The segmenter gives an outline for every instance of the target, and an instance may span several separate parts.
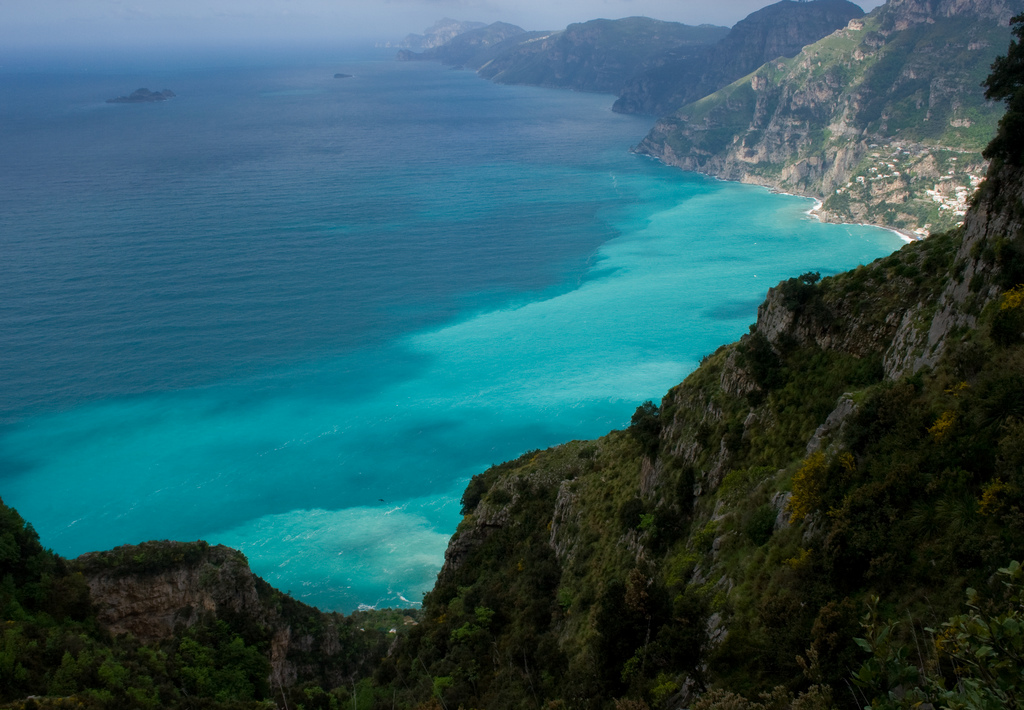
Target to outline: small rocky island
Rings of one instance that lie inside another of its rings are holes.
[[[343,73],[337,73],[333,75],[335,79],[339,79],[352,78],[353,76],[354,75]]]
[[[166,89],[159,92],[153,92],[146,88],[139,88],[127,96],[123,96],[106,100],[107,103],[144,103],[165,101],[176,96],[173,92]]]

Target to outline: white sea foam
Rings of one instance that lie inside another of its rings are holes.
[[[352,609],[374,599],[372,607],[411,604],[407,596],[421,595],[430,589],[441,562],[449,533],[438,529],[421,511],[435,502],[428,498],[408,501],[402,506],[410,512],[371,507],[358,507],[332,511],[317,509],[291,511],[287,513],[265,516],[239,527],[213,536],[213,541],[242,549],[255,569],[262,570],[269,582],[281,589],[302,589],[301,597],[326,606],[325,600],[333,598],[335,607]],[[270,572],[272,562],[283,556],[299,570],[298,575],[279,565]],[[317,570],[315,577],[311,577],[310,570]],[[352,580],[345,585],[340,580]]]

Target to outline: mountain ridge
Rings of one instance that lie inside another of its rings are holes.
[[[708,25],[694,26],[642,17],[631,17],[618,20],[595,20],[570,25],[564,30],[518,46],[499,55],[478,71],[482,77],[500,83],[533,85],[616,94],[637,70],[658,62],[667,53],[691,54],[712,43],[725,33],[727,29]]]
[[[774,59],[794,56],[805,46],[863,16],[863,10],[846,0],[816,0],[812,2],[798,2],[782,0],[752,13],[739,22],[710,51],[685,61],[667,61],[663,66],[641,72],[624,87],[612,109],[620,112],[664,115],[684,105],[716,91]]]
[[[500,83],[531,85],[618,94],[615,111],[630,113],[663,113],[680,105],[689,97],[699,98],[752,71],[766,61],[782,55],[792,56],[803,46],[863,15],[862,9],[847,0],[781,0],[749,15],[733,28],[704,25],[694,26],[642,17],[629,17],[616,20],[601,19],[572,24],[560,31],[530,32],[502,23],[465,31],[419,54],[405,49],[398,53],[400,61],[435,60],[453,67],[476,69],[482,77]],[[467,50],[468,45],[478,46],[476,51]]]

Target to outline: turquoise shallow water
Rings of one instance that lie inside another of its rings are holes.
[[[671,170],[626,152],[643,135],[647,122],[610,113],[608,97],[494,85],[434,66],[370,61],[301,68],[259,68],[166,76],[182,100],[121,113],[93,100],[136,77],[49,77],[62,92],[44,91],[16,76],[0,77],[1,90],[18,101],[0,132],[5,147],[17,146],[6,180],[0,241],[12,258],[4,268],[3,375],[11,384],[0,412],[0,495],[33,522],[46,544],[67,555],[151,538],[202,539],[239,547],[270,583],[326,610],[417,602],[432,583],[458,518],[460,493],[470,475],[529,450],[622,427],[640,401],[660,396],[695,367],[701,357],[746,331],[768,286],[809,269],[829,273],[872,260],[899,247],[898,237],[881,229],[816,223],[805,215],[811,201]],[[355,73],[364,83],[332,84],[327,70]]]

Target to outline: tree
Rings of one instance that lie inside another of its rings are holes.
[[[997,135],[984,151],[985,158],[998,159],[1013,165],[1024,165],[1024,13],[1011,18],[1012,33],[1017,39],[1011,41],[1006,55],[996,58],[991,67],[991,72],[982,85],[986,87],[986,98],[993,100],[1001,100],[1006,103],[1007,112],[1001,120]]]

